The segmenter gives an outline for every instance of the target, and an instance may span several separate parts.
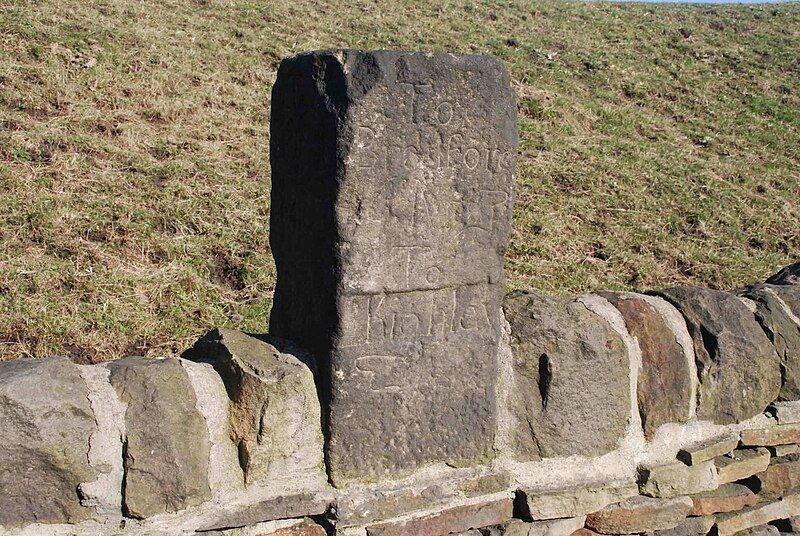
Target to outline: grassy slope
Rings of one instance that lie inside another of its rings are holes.
[[[520,191],[508,264],[510,287],[533,286],[548,291],[582,291],[600,287],[640,289],[686,282],[728,288],[761,278],[800,255],[800,5],[694,7],[534,2],[365,2],[357,6],[326,0],[289,2],[203,1],[39,1],[1,0],[0,17],[0,358],[58,353],[99,361],[133,353],[177,352],[211,325],[264,331],[275,275],[268,247],[268,138],[269,92],[279,58],[298,51],[326,47],[429,49],[494,54],[508,63],[520,99],[521,125]]]

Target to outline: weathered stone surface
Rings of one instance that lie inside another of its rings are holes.
[[[718,457],[714,459],[720,484],[729,483],[744,479],[766,470],[770,462],[770,452],[765,448],[757,448],[755,449],[738,449],[727,455]]]
[[[791,424],[787,425],[779,425],[768,428],[744,430],[741,433],[741,444],[744,446],[773,446],[800,443],[800,424]]]
[[[772,345],[748,308],[734,294],[692,287],[677,287],[657,292],[680,310],[687,322],[687,326],[694,341],[698,374],[700,380],[697,413],[698,418],[724,424],[739,422],[760,413],[778,396],[781,381],[779,359]]]
[[[515,101],[506,70],[499,61],[486,57],[432,53],[368,52],[337,50],[303,54],[283,60],[273,87],[271,129],[272,196],[270,238],[278,274],[269,332],[304,344],[319,358],[328,413],[326,446],[330,475],[335,483],[372,479],[405,472],[436,461],[463,466],[491,458],[496,418],[495,384],[503,286],[503,256],[509,236],[514,193],[517,134]]]
[[[729,453],[735,449],[739,443],[739,435],[737,434],[721,438],[713,438],[703,442],[680,449],[677,455],[678,459],[688,465],[694,465]]]
[[[800,284],[800,262],[796,262],[783,268],[765,281],[766,284],[783,285],[796,285]]]
[[[791,454],[800,453],[800,445],[794,444],[787,445],[780,445],[767,447],[770,451],[773,458],[786,456]]]
[[[198,504],[210,498],[208,475],[210,443],[204,417],[197,411],[195,394],[186,372],[177,358],[159,360],[133,357],[109,363],[110,379],[120,398],[127,406],[125,417],[126,432],[124,454],[123,510],[128,517],[145,518],[159,513],[176,511]]]
[[[800,423],[800,401],[782,401],[780,402],[773,402],[767,410],[767,412],[774,416],[779,424],[793,424]]]
[[[800,317],[800,285],[785,286],[769,285],[756,285],[745,290],[741,295],[756,302],[756,318],[769,338],[772,342],[781,362],[782,385],[779,400],[800,400]]]
[[[646,438],[651,439],[658,427],[666,423],[684,422],[689,419],[693,372],[690,368],[683,350],[675,335],[660,314],[642,298],[626,293],[602,292],[598,294],[609,300],[622,314],[629,333],[637,339],[642,353],[642,365],[638,375],[637,396],[638,405]]]
[[[684,521],[672,529],[660,530],[645,533],[645,536],[696,536],[700,535],[704,536],[708,534],[715,522],[715,517],[710,515],[688,518]]]
[[[584,527],[586,516],[579,516],[579,517],[541,521],[536,521],[528,524],[528,529],[527,533],[520,533],[521,535],[534,536],[569,536],[574,532]]]
[[[263,536],[326,536],[327,533],[324,527],[308,519],[290,527],[281,528]]]
[[[586,521],[586,527],[602,534],[630,534],[674,528],[684,521],[688,512],[692,506],[692,500],[687,497],[679,497],[668,499],[661,499],[646,497],[633,497],[623,502],[607,506],[601,510],[588,515]]]
[[[0,525],[9,527],[32,523],[69,523],[82,521],[93,513],[93,509],[81,507],[77,490],[80,484],[94,479],[96,472],[88,464],[89,438],[96,430],[96,424],[88,397],[88,391],[77,366],[64,358],[49,358],[38,360],[19,360],[0,363]]]
[[[323,441],[321,425],[321,411],[309,358],[301,351],[291,347],[287,341],[272,341],[282,349],[239,331],[223,329],[214,329],[199,340],[182,356],[188,359],[212,364],[223,379],[231,402],[230,418],[233,438],[238,450],[248,484],[273,477],[307,471],[323,472]]]
[[[743,531],[736,533],[736,536],[778,536],[782,533],[775,527],[770,525],[760,525],[760,526],[747,529]]]
[[[757,504],[759,500],[757,496],[747,487],[740,484],[731,483],[721,485],[719,488],[691,496],[694,505],[687,515],[694,516],[705,516],[711,514],[728,512],[740,510],[743,508]]]
[[[760,495],[766,497],[778,497],[791,490],[800,489],[800,454],[792,454],[785,456],[772,459],[771,463],[764,471],[757,474],[744,482],[749,486]]]
[[[703,492],[717,488],[719,484],[717,470],[714,461],[710,460],[690,466],[678,461],[666,464],[650,467],[639,467],[639,489],[642,494],[652,497],[668,498]]]
[[[730,536],[742,531],[768,523],[775,520],[787,518],[800,513],[800,495],[788,495],[782,499],[762,505],[752,507],[736,512],[718,515],[716,525],[718,536]]]
[[[232,506],[228,511],[211,522],[198,529],[197,532],[207,532],[249,526],[268,521],[314,516],[326,513],[333,506],[333,499],[331,495],[324,493],[300,493],[283,495],[251,504],[239,506]]]
[[[591,530],[584,527],[584,528],[576,530],[571,536],[594,536],[598,534],[597,532]]]
[[[517,493],[519,498],[518,507],[522,516],[534,520],[542,520],[577,517],[599,510],[608,505],[619,502],[639,494],[638,486],[634,483],[624,485],[614,486],[592,486],[544,492],[535,490],[521,490]]]
[[[444,505],[454,500],[462,500],[483,495],[488,495],[510,489],[510,475],[506,472],[488,472],[476,471],[477,474],[459,474],[452,477],[439,479],[434,483],[427,485],[419,485],[394,489],[367,490],[362,492],[352,492],[337,499],[337,526],[344,527],[364,525],[406,514],[418,510],[427,510],[438,505]]]
[[[367,527],[367,536],[434,536],[466,531],[473,528],[486,527],[493,525],[499,525],[512,518],[512,502],[510,498],[492,502],[452,508],[433,515],[399,522],[393,522]]]
[[[510,391],[509,407],[513,422],[511,428],[513,455],[521,461],[578,454],[589,456],[601,455],[615,449],[625,433],[630,420],[630,363],[623,341],[605,320],[578,301],[563,300],[535,293],[515,293],[505,297],[504,308],[511,330],[511,344],[513,355],[513,385]]]

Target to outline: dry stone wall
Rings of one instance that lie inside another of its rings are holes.
[[[214,329],[178,358],[133,358],[85,367],[60,357],[0,363],[0,535],[201,534],[269,536],[543,535],[644,534],[650,535],[773,534],[800,532],[800,263],[787,267],[763,283],[731,292],[680,286],[647,294],[609,291],[569,298],[520,291],[503,296],[502,258],[507,243],[514,192],[516,135],[513,97],[503,65],[489,58],[417,53],[325,51],[285,59],[280,69],[272,100],[272,246],[279,272],[269,336]]]

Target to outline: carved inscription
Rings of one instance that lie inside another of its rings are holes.
[[[430,464],[465,465],[490,461],[496,420],[495,388],[503,279],[503,254],[510,234],[517,144],[516,107],[503,64],[487,57],[420,53],[328,51],[299,56],[282,63],[273,97],[272,159],[273,181],[271,223],[279,275],[271,325],[278,328],[277,336],[315,341],[326,400],[326,464],[335,485],[403,475]]]

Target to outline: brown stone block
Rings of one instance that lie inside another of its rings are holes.
[[[789,424],[785,425],[777,425],[770,428],[745,430],[741,431],[741,444],[744,446],[770,446],[783,445],[795,443],[800,443],[800,424]]]
[[[735,450],[728,455],[716,457],[714,460],[717,470],[719,482],[721,484],[733,482],[747,478],[766,469],[770,462],[770,453],[765,447],[753,449],[741,449]]]
[[[588,515],[586,521],[586,527],[600,533],[612,535],[641,533],[650,531],[672,529],[683,522],[692,506],[692,500],[688,497],[680,497],[668,499],[659,499],[647,497],[635,497],[622,502],[608,506],[597,512]]]
[[[750,489],[743,485],[731,483],[722,485],[717,489],[691,496],[693,506],[688,515],[693,516],[701,516],[718,513],[736,511],[746,507],[755,505],[759,502],[758,498]]]
[[[694,445],[685,447],[679,450],[677,458],[688,465],[694,465],[729,453],[735,449],[739,443],[739,434],[723,438],[713,438]]]
[[[609,300],[619,311],[623,317],[629,333],[637,339],[642,353],[642,365],[638,376],[637,395],[638,405],[646,438],[651,439],[658,427],[666,423],[677,422],[684,422],[688,420],[693,376],[682,347],[677,341],[676,336],[658,312],[642,298],[623,293],[602,292],[598,294]]]

